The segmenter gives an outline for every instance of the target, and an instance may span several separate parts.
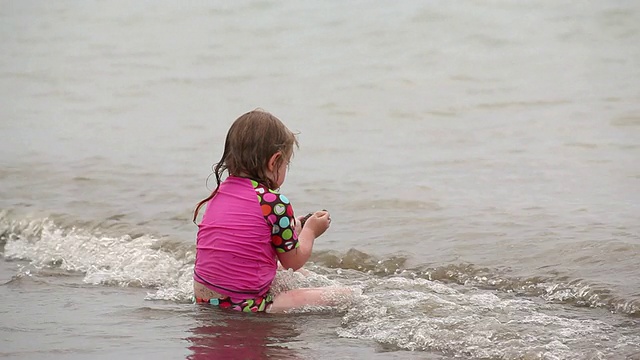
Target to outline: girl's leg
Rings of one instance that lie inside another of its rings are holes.
[[[271,313],[280,313],[301,308],[307,306],[336,306],[351,300],[354,293],[352,289],[341,287],[325,287],[321,288],[308,288],[294,289],[280,293],[275,297],[271,306],[267,311]]]

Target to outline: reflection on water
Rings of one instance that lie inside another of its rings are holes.
[[[285,316],[273,316],[265,314],[249,314],[218,310],[204,305],[198,311],[196,318],[199,325],[190,329],[191,335],[185,339],[192,344],[188,347],[193,353],[187,357],[192,360],[217,359],[302,359],[296,351],[287,347],[286,343],[291,341],[300,335],[300,331],[296,330],[294,321]]]

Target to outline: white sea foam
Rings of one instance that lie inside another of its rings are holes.
[[[361,302],[355,304],[343,317],[342,328],[337,331],[341,337],[371,339],[386,345],[409,350],[428,350],[441,352],[455,357],[560,359],[578,358],[601,359],[609,358],[615,354],[611,351],[621,340],[612,326],[602,321],[569,317],[557,311],[550,304],[540,303],[524,298],[500,298],[494,292],[449,287],[449,291],[442,292],[442,284],[422,279],[390,278],[386,279],[373,279],[364,285],[364,294]],[[595,340],[603,344],[601,353],[583,350],[592,348],[590,343]],[[630,343],[628,336],[624,340],[626,345]],[[639,336],[633,336],[632,341],[638,341]]]
[[[122,286],[133,286],[153,288],[159,287],[157,298],[169,300],[182,300],[186,298],[185,288],[192,270],[194,256],[193,252],[187,252],[180,257],[162,247],[163,241],[148,235],[132,238],[128,235],[116,237],[93,233],[80,229],[61,229],[51,221],[44,221],[41,227],[29,226],[23,227],[18,236],[10,238],[5,245],[5,257],[9,259],[18,259],[29,260],[35,268],[54,266],[64,270],[85,273],[84,282],[91,284],[98,284]],[[37,231],[39,236],[33,237],[33,231]]]

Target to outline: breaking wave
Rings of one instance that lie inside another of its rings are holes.
[[[579,280],[534,276],[526,278],[509,277],[496,270],[476,267],[470,264],[450,264],[407,268],[408,256],[392,256],[380,258],[352,249],[345,253],[317,252],[305,272],[279,271],[273,286],[275,292],[297,287],[346,286],[354,289],[354,297],[345,306],[332,309],[333,313],[340,314],[342,323],[337,332],[340,337],[374,340],[386,351],[397,349],[416,351],[434,351],[447,356],[486,359],[564,359],[573,358],[608,359],[621,354],[635,354],[640,346],[640,338],[636,333],[640,305],[637,300],[618,297],[605,287]],[[95,285],[148,288],[146,299],[189,302],[192,294],[192,276],[195,245],[146,234],[122,234],[94,226],[86,227],[49,218],[16,218],[6,211],[0,214],[0,250],[7,261],[23,261],[27,264],[8,282],[19,283],[26,278],[38,281],[39,276],[81,276],[84,283]],[[577,315],[567,311],[566,303],[583,309],[602,308],[630,316],[613,322],[584,312]],[[305,309],[314,312],[328,309]]]
[[[151,288],[157,290],[148,298],[165,300],[186,301],[191,297],[193,264],[195,257],[195,246],[191,244],[146,234],[116,234],[97,227],[88,230],[71,222],[61,225],[49,218],[14,218],[8,211],[0,212],[0,248],[6,260],[27,260],[34,269],[53,267],[67,271],[84,273],[84,282],[89,284]],[[408,256],[391,256],[382,259],[354,249],[342,254],[328,251],[315,253],[313,258],[315,277],[297,277],[291,274],[280,274],[275,285],[281,288],[333,285],[321,273],[334,274],[336,270],[356,270],[351,274],[352,279],[365,275],[381,278],[398,277],[414,280],[422,279],[447,284],[454,284],[542,299],[551,303],[568,304],[581,307],[605,308],[614,312],[640,318],[640,299],[620,297],[604,285],[591,283],[585,280],[543,276],[511,277],[493,269],[477,267],[471,264],[448,264],[434,267],[422,266],[406,268]]]

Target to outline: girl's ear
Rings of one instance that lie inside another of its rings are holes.
[[[268,162],[268,168],[269,172],[273,172],[276,170],[276,166],[278,159],[282,156],[282,152],[280,151],[278,151],[272,155]]]

